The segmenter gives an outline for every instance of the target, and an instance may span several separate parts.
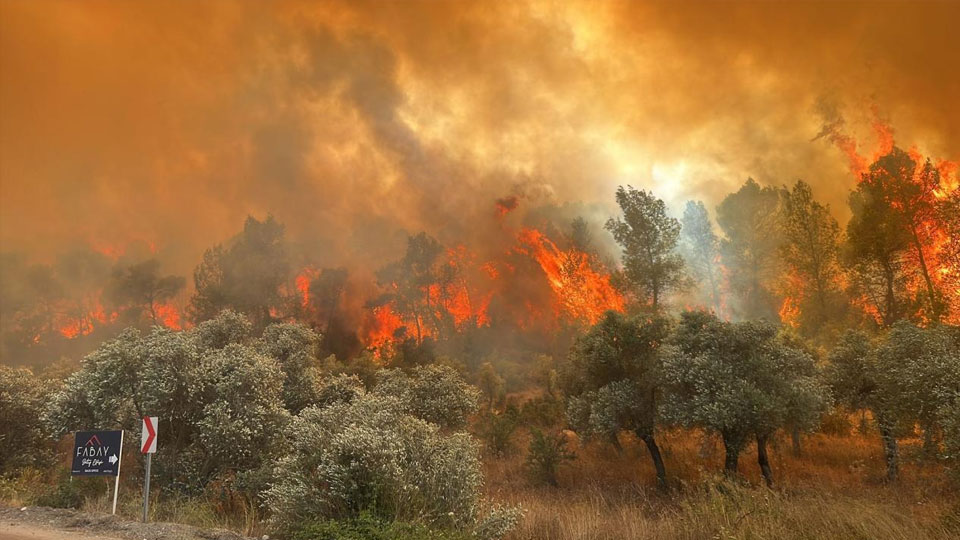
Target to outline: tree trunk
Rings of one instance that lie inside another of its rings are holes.
[[[640,437],[645,443],[648,449],[656,471],[658,488],[662,490],[666,489],[667,485],[666,473],[665,468],[660,451],[653,435],[647,434]]]
[[[917,254],[922,276],[925,282],[930,302],[931,314],[934,320],[939,320],[940,316],[940,309],[937,302],[935,290],[931,280],[923,252],[923,249],[915,226],[911,226],[911,230]]]
[[[609,438],[611,443],[619,456],[623,453],[623,448],[619,440],[618,433],[612,433]]]
[[[772,478],[772,474],[766,448],[767,436],[763,436],[757,435],[757,445],[758,463],[767,487],[772,487],[773,483]]]
[[[802,452],[801,443],[801,435],[799,427],[794,426],[791,431],[792,446],[794,457],[800,457]]]
[[[894,483],[898,477],[898,445],[896,437],[893,434],[891,429],[882,422],[878,422],[884,447],[884,451],[887,467],[887,480]]]

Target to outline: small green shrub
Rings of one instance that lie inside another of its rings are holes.
[[[566,449],[566,438],[562,432],[555,435],[548,435],[536,429],[531,430],[532,438],[526,462],[528,472],[534,481],[548,484],[552,486],[558,486],[557,474],[559,466],[564,462],[576,458],[575,454]]]
[[[106,485],[98,479],[88,478],[78,478],[71,480],[68,476],[60,479],[58,483],[47,490],[40,493],[31,501],[33,505],[57,508],[63,508],[80,509],[86,500],[106,493]]]
[[[853,424],[848,411],[839,407],[829,412],[822,417],[820,425],[820,430],[825,434],[845,437],[850,435],[853,428]]]
[[[565,407],[561,400],[546,395],[533,398],[523,403],[520,416],[522,424],[541,427],[553,427],[564,420],[565,412]]]
[[[515,406],[510,405],[502,414],[489,413],[485,416],[481,426],[481,435],[489,451],[496,457],[502,457],[510,454],[514,451],[512,437],[519,425],[520,414]]]

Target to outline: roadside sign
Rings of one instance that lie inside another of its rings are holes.
[[[158,417],[153,417],[145,416],[142,420],[141,453],[145,454],[145,468],[143,498],[144,500],[143,507],[142,520],[145,524],[148,520],[149,508],[150,476],[152,454],[156,452],[157,446],[157,435]]]
[[[81,476],[119,476],[119,471],[122,446],[122,431],[77,431],[75,437],[75,442],[73,450],[73,458],[71,474]]]
[[[155,453],[157,446],[157,427],[158,417],[147,417],[149,416],[143,418],[142,424],[141,453],[148,454]]]
[[[75,442],[73,450],[73,460],[71,474],[81,476],[115,476],[112,513],[116,513],[120,469],[122,457],[123,431],[79,431],[75,433]]]

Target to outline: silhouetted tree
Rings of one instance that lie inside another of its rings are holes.
[[[156,259],[151,259],[143,262],[115,269],[106,290],[107,297],[117,306],[131,308],[138,311],[138,315],[145,312],[149,315],[152,324],[158,324],[157,305],[173,297],[184,288],[186,283],[185,277],[172,275],[160,276],[160,262]]]
[[[714,232],[707,210],[701,201],[687,201],[682,219],[682,244],[686,262],[690,272],[701,288],[707,292],[714,312],[721,315],[721,286],[722,276],[720,266],[720,240]]]
[[[192,315],[195,321],[202,321],[212,317],[224,309],[233,309],[247,315],[257,328],[264,328],[273,318],[269,310],[282,304],[281,288],[288,278],[290,268],[283,243],[284,229],[271,215],[263,221],[248,217],[240,234],[234,238],[228,247],[215,246],[205,252],[203,260],[194,272],[196,292],[191,300]]]
[[[435,305],[438,300],[432,292],[430,286],[439,280],[439,265],[444,248],[432,237],[421,231],[418,235],[409,237],[406,253],[403,258],[380,269],[377,273],[378,282],[388,290],[395,302],[396,308],[403,314],[413,319],[415,327],[417,344],[422,342],[424,335],[423,326],[431,323],[435,329],[439,322],[436,314]]]
[[[642,305],[648,305],[654,310],[659,309],[664,296],[670,291],[684,287],[687,282],[683,267],[683,259],[676,251],[681,227],[679,221],[667,215],[665,204],[651,193],[628,186],[619,186],[615,198],[624,216],[608,219],[606,226],[622,249],[623,277]]]
[[[800,328],[808,335],[817,333],[831,316],[835,316],[841,305],[840,288],[839,241],[840,229],[828,206],[821,205],[813,197],[812,190],[808,184],[798,180],[791,191],[784,190],[781,225],[784,240],[780,247],[780,252],[788,273],[784,286],[790,288],[789,294],[796,299],[800,313]]]
[[[923,292],[921,303],[928,319],[939,320],[945,312],[943,297],[932,278],[927,253],[936,217],[936,205],[934,192],[940,183],[939,173],[929,161],[919,166],[908,153],[894,146],[892,151],[872,164],[851,195],[850,204],[853,214],[847,229],[849,258],[852,265],[855,289],[870,302],[880,315],[880,324],[887,327],[908,314],[907,284],[918,272]]]
[[[778,224],[779,193],[774,188],[762,187],[751,178],[738,191],[727,196],[717,208],[717,220],[726,238],[721,243],[722,258],[729,274],[731,291],[739,300],[733,307],[743,318],[777,320],[777,303],[771,291],[773,281],[779,274],[779,264],[778,250],[781,240]]]

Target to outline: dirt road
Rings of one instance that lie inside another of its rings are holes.
[[[0,506],[0,540],[250,540],[232,531],[204,529],[173,523],[142,523],[110,515],[86,513],[73,510],[36,507],[13,508]]]
[[[0,540],[120,540],[116,537],[96,535],[92,535],[81,532],[73,531],[67,531],[60,529],[53,529],[34,525],[11,523],[0,523]]]

